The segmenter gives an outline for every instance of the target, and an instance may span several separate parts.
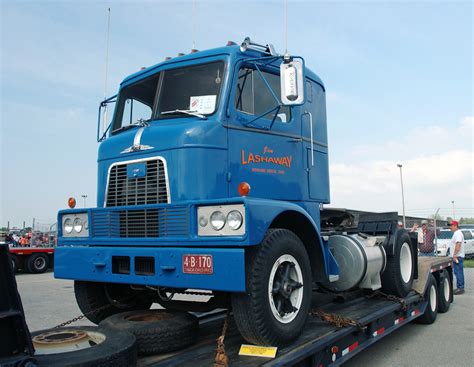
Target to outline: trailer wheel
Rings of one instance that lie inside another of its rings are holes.
[[[395,241],[394,248],[394,255],[387,258],[387,264],[385,270],[382,274],[382,288],[384,292],[401,297],[405,297],[411,290],[414,276],[414,270],[413,257],[410,243],[411,243],[409,235],[404,230],[403,233],[399,233]]]
[[[128,286],[123,284],[101,283],[82,281],[74,281],[74,287],[75,295],[77,303],[80,309],[92,323],[98,324],[106,318],[117,313],[138,310],[150,309],[152,302],[143,297]]]
[[[293,232],[285,229],[270,229],[261,244],[246,252],[246,279],[247,293],[236,293],[232,295],[232,306],[235,320],[240,333],[248,342],[263,345],[284,345],[289,343],[299,336],[306,322],[311,304],[311,285],[312,279],[308,255],[302,242]]]
[[[34,274],[43,273],[48,269],[49,265],[49,260],[48,255],[40,253],[36,253],[38,254],[32,254],[27,260],[27,268],[29,272]]]
[[[431,273],[428,280],[427,288],[425,292],[424,297],[428,302],[424,314],[415,320],[419,323],[424,324],[430,324],[434,323],[437,317],[438,311],[438,298],[439,300],[438,293],[438,289],[436,280]]]
[[[86,367],[99,366],[122,367],[135,366],[137,362],[136,341],[135,337],[128,332],[90,326],[82,326],[80,327],[70,327],[64,328],[43,330],[32,333],[32,339],[36,351],[34,356],[39,366],[62,367]]]
[[[438,311],[440,313],[446,313],[449,309],[452,299],[452,285],[450,275],[448,271],[443,271],[440,276],[439,288]]]
[[[161,310],[149,310],[145,311],[134,311],[116,314],[109,317],[101,322],[99,326],[115,330],[123,330],[134,334],[137,340],[138,354],[141,355],[170,352],[184,348],[195,342],[199,334],[199,326],[197,317],[188,313],[182,312],[169,312]]]

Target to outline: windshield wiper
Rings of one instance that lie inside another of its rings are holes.
[[[112,133],[117,133],[123,131],[128,130],[135,127],[144,127],[149,126],[149,121],[150,123],[151,119],[143,120],[145,119],[138,119],[136,122],[128,125],[123,126],[113,131]]]
[[[196,111],[192,110],[188,110],[174,109],[176,110],[165,111],[160,113],[160,115],[162,115],[180,113],[197,117],[203,119],[207,120],[207,118],[205,115],[201,114]]]

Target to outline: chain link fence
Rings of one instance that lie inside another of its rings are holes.
[[[407,231],[416,233],[418,246],[419,256],[446,256],[449,248],[449,243],[452,236],[451,232],[447,227],[447,221],[445,220],[429,218],[422,218],[406,217],[405,222],[406,223],[405,227]]]

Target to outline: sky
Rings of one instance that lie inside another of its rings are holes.
[[[307,65],[326,83],[331,191],[331,206],[374,211],[402,211],[400,171],[396,164],[402,164],[406,215],[431,216],[439,207],[441,216],[452,216],[454,203],[455,217],[474,217],[474,196],[473,29],[473,1],[296,1],[288,0],[288,49],[290,53],[303,56]],[[239,43],[247,36],[261,43],[273,43],[279,53],[285,50],[284,1],[196,1],[193,18],[193,1],[19,1],[1,0],[1,73],[0,226],[31,225],[34,217],[37,228],[55,223],[57,211],[66,207],[68,197],[75,196],[79,207],[84,206],[84,194],[87,206],[95,206],[97,183],[97,148],[96,136],[98,104],[104,95],[104,80],[107,19],[107,8],[111,8],[107,94],[112,96],[123,78],[145,66],[157,64],[167,57],[191,50],[193,43],[201,50],[223,46],[229,39]]]

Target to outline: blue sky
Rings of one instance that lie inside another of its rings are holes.
[[[451,201],[455,201],[457,216],[474,216],[473,190],[473,3],[446,1],[290,1],[288,5],[288,40],[290,53],[305,56],[306,64],[322,78],[326,85],[331,168],[331,193],[333,206],[382,211],[401,210],[399,171],[395,163],[403,163],[407,214],[432,214],[439,206],[443,215],[452,214]],[[200,50],[222,46],[229,40],[240,42],[246,35],[263,43],[273,43],[280,52],[284,52],[283,1],[196,1],[196,18],[192,22],[192,1],[93,1],[3,1],[1,6],[1,136],[0,225],[21,226],[24,220],[30,225],[34,216],[39,223],[53,223],[58,210],[65,207],[68,196],[75,196],[82,207],[81,195],[86,193],[88,206],[95,204],[97,144],[95,140],[98,101],[104,96],[104,61],[107,8],[111,7],[111,24],[108,93],[113,95],[119,83],[125,76],[181,52],[190,52],[194,22],[196,46]]]

